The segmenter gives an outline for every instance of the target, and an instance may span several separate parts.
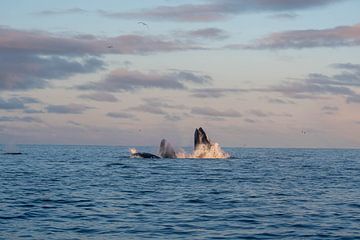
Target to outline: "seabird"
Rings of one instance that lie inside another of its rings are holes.
[[[144,22],[139,21],[138,24],[140,24],[148,28],[149,28],[148,24],[147,24]]]

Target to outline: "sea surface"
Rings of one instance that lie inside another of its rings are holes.
[[[233,157],[229,159],[137,159],[129,158],[129,147],[99,146],[24,145],[17,146],[23,155],[0,155],[0,239],[360,239],[360,150],[318,149],[291,149],[225,148]],[[155,148],[137,148],[141,151],[157,152]]]

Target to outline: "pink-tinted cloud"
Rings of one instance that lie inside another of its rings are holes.
[[[203,29],[198,29],[190,31],[178,31],[176,35],[190,39],[190,40],[195,39],[204,39],[219,40],[224,39],[228,37],[228,35],[224,30],[217,28],[201,28]]]
[[[49,113],[64,114],[81,114],[85,111],[89,109],[91,109],[91,107],[79,104],[70,104],[66,105],[50,105],[46,107],[46,108]]]
[[[81,8],[75,7],[76,8],[61,9],[47,10],[39,11],[34,13],[35,15],[46,16],[60,15],[73,14],[80,14],[89,12]]]
[[[130,34],[117,36],[115,37],[103,38],[93,35],[81,35],[71,36],[57,35],[42,31],[26,31],[0,27],[0,52],[13,54],[17,53],[26,54],[34,54],[70,56],[96,55],[109,54],[143,54],[159,52],[165,52],[181,50],[198,49],[198,47],[193,45],[176,40],[167,39],[162,36],[146,36]]]
[[[207,116],[214,117],[241,117],[242,115],[241,113],[236,110],[232,109],[222,110],[218,110],[213,108],[207,107],[195,107],[191,109],[191,113],[194,114]]]
[[[87,99],[95,101],[104,102],[117,102],[118,100],[115,96],[109,93],[103,92],[94,92],[96,93],[85,94],[79,95],[79,98]]]
[[[49,87],[50,83],[49,81],[53,79],[66,79],[76,74],[92,73],[101,70],[105,69],[105,63],[100,57],[105,54],[145,54],[183,50],[196,49],[197,47],[179,40],[173,40],[158,36],[123,35],[109,38],[103,38],[92,35],[82,35],[70,36],[52,34],[48,32],[40,31],[29,31],[17,30],[4,27],[0,27],[0,90],[24,90]]]
[[[246,92],[249,91],[245,89],[229,88],[200,88],[198,89],[193,89],[192,92],[191,96],[199,98],[218,98],[226,96],[228,94],[233,93],[233,94],[242,92]]]
[[[81,90],[93,90],[114,92],[121,91],[133,91],[141,89],[153,88],[166,89],[170,89],[179,90],[186,89],[186,83],[205,84],[209,83],[212,79],[208,76],[186,71],[175,71],[168,73],[163,74],[152,72],[147,73],[143,73],[138,71],[130,71],[126,69],[118,69],[111,72],[104,80],[97,82],[93,82],[76,87]]]
[[[338,2],[343,2],[344,0],[285,0],[209,0],[202,4],[185,4],[173,6],[161,6],[149,9],[144,9],[139,11],[127,12],[119,12],[99,11],[99,14],[106,17],[115,18],[147,19],[154,20],[182,21],[187,22],[205,22],[222,20],[232,15],[234,15],[249,12],[280,11],[288,11],[305,9],[315,7],[323,6]]]
[[[341,26],[333,28],[317,30],[313,29],[307,30],[298,30],[281,32],[273,33],[269,35],[262,38],[258,39],[252,44],[244,45],[240,44],[236,45],[230,45],[226,47],[230,48],[253,49],[287,49],[291,48],[298,49],[320,47],[330,47],[353,46],[360,46],[360,24],[356,24],[351,26]]]

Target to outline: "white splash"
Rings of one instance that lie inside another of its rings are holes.
[[[188,154],[183,151],[176,153],[177,158],[201,158],[218,159],[222,159],[229,158],[230,156],[231,155],[222,150],[219,144],[217,143],[211,143],[210,146],[203,144],[197,146],[196,150],[192,151],[194,152],[190,154]]]
[[[219,144],[217,143],[211,143],[210,146],[203,144],[198,145],[196,149],[191,153],[190,154],[186,153],[183,149],[181,149],[177,152],[176,153],[176,158],[197,158],[218,159],[225,159],[230,157],[230,154],[222,150]],[[136,148],[130,148],[129,150],[132,155],[138,153],[138,152]]]
[[[131,154],[136,154],[137,153],[137,149],[135,148],[130,148],[129,150]]]

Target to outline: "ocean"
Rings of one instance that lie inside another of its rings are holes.
[[[0,154],[0,239],[360,239],[360,150],[342,149],[294,149],[250,148],[224,148],[232,157],[228,159],[141,159],[129,157],[129,147],[105,146],[33,145],[19,145],[18,149],[24,154],[18,155],[8,155]],[[156,148],[137,148],[141,151],[156,152]]]

